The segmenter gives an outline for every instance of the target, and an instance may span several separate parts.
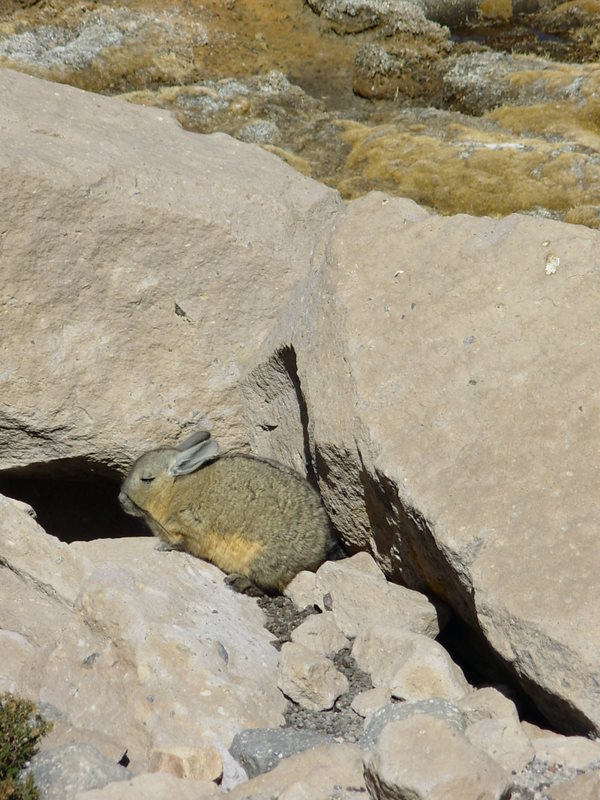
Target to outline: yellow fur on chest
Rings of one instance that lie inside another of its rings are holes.
[[[246,574],[261,550],[263,545],[257,541],[253,541],[237,534],[226,535],[208,532],[204,532],[200,541],[186,537],[184,546],[187,551],[196,556],[209,561],[228,573],[235,573]]]

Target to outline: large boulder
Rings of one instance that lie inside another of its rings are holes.
[[[387,573],[414,587],[426,587],[449,602],[472,627],[477,627],[547,716],[563,729],[599,730],[600,622],[596,580],[600,564],[597,534],[600,518],[594,488],[600,467],[596,377],[598,357],[597,323],[600,234],[585,228],[517,215],[501,220],[466,217],[444,218],[429,213],[409,201],[373,194],[349,204],[332,235],[318,285],[305,299],[306,310],[293,338],[310,431],[310,452],[331,517],[350,545],[374,551]],[[273,444],[278,436],[269,400],[282,386],[276,358],[271,356],[272,382],[262,366],[257,371],[265,398],[263,419],[269,421]]]
[[[296,174],[274,157],[222,135],[202,137],[183,131],[169,113],[110,100],[1,69],[0,186],[4,214],[0,267],[3,278],[3,333],[0,346],[2,405],[0,412],[0,469],[79,458],[112,469],[122,469],[143,446],[162,443],[188,426],[209,426],[232,447],[245,445],[238,380],[296,286],[310,274],[313,254],[341,203],[336,193]]]
[[[343,207],[337,194],[300,176],[268,154],[221,136],[200,137],[181,131],[166,114],[0,71],[0,195],[4,212],[0,266],[4,277],[0,465],[3,469],[69,461],[121,471],[141,449],[199,424],[211,428],[227,447],[246,447],[294,466],[317,480],[334,523],[351,549],[369,549],[389,577],[443,598],[478,631],[547,716],[563,730],[600,731],[599,666],[597,583],[600,555],[596,541],[600,514],[594,501],[599,462],[596,382],[599,233],[542,219],[514,216],[502,220],[434,216],[411,202],[375,193]]]

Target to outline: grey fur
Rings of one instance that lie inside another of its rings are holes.
[[[268,592],[281,591],[298,572],[305,569],[315,569],[325,560],[335,544],[326,512],[317,493],[304,478],[274,461],[237,454],[218,458],[218,443],[206,432],[200,432],[188,438],[176,448],[167,447],[147,452],[136,461],[122,485],[119,499],[126,512],[142,518],[164,546],[183,550],[213,563],[229,574],[228,582],[235,588],[247,586],[249,582]]]

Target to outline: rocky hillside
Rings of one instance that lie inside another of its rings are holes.
[[[345,205],[337,192],[299,174],[273,155],[220,134],[202,137],[185,130],[167,113],[1,70],[0,164],[2,305],[0,443],[1,491],[34,507],[0,500],[2,688],[28,695],[57,725],[32,765],[47,797],[215,796],[217,781],[236,797],[416,797],[472,798],[594,797],[598,790],[600,710],[596,475],[598,471],[597,323],[600,234],[588,228],[525,215],[500,219],[438,216],[410,201],[375,192]],[[239,450],[278,459],[317,484],[336,529],[353,558],[302,575],[288,589],[295,610],[266,603],[267,617],[299,614],[278,656],[256,601],[229,593],[219,570],[185,554],[156,552],[148,538],[121,538],[127,522],[101,498],[116,497],[119,479],[137,455],[200,427],[210,429],[224,452]]]
[[[599,103],[600,5],[598,0],[344,0],[149,0],[97,2],[93,0],[46,0],[42,3],[7,0],[0,4],[0,64],[101,93],[117,94],[136,103],[172,109],[186,129],[205,133],[222,131],[276,153],[300,171],[339,190],[347,200],[375,189],[408,198],[444,214],[507,214],[518,211],[599,227]]]

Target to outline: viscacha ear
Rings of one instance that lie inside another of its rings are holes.
[[[219,451],[219,447],[216,440],[209,438],[190,445],[184,450],[182,449],[183,445],[178,446],[175,458],[168,470],[170,474],[176,476],[189,474],[197,470],[205,464],[217,457]],[[182,444],[186,444],[187,440]]]
[[[184,451],[190,448],[194,445],[201,442],[208,440],[211,436],[210,432],[203,430],[199,430],[192,434],[188,437],[181,443],[174,448],[179,451]]]

